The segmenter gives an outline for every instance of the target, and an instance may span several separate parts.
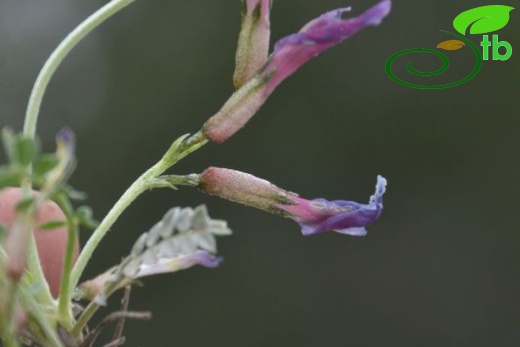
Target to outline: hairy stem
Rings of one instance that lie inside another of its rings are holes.
[[[57,68],[72,49],[88,34],[107,19],[134,1],[135,0],[113,0],[98,10],[79,25],[70,33],[67,36],[50,55],[41,70],[32,89],[26,112],[23,132],[27,137],[34,138],[36,130],[39,113],[44,95],[50,81]],[[33,282],[44,286],[42,290],[39,290],[36,296],[40,303],[49,304],[54,304],[49,288],[46,282],[40,262],[33,233],[31,234],[28,251],[28,265]],[[22,188],[25,196],[29,195],[31,190],[31,186],[30,182],[25,182]],[[32,170],[32,166],[28,166],[28,172]]]
[[[38,326],[45,337],[46,341],[36,341],[42,343],[46,346],[53,347],[63,347],[63,344],[60,339],[56,331],[56,327],[51,324],[48,319],[42,311],[41,304],[37,302],[30,292],[30,291],[23,287],[20,288],[19,295],[21,303],[24,308],[31,316],[38,325]]]
[[[82,332],[84,328],[100,307],[100,305],[94,300],[89,303],[78,319],[71,332],[72,336],[79,336]],[[120,285],[120,282],[109,283],[104,289],[104,295],[106,299],[117,290]]]
[[[187,139],[187,135],[181,137],[172,144],[160,161],[140,176],[125,192],[115,204],[102,221],[87,242],[84,247],[72,271],[69,290],[72,292],[79,282],[81,276],[88,262],[96,248],[112,226],[126,209],[140,194],[149,189],[157,187],[154,183],[155,179],[169,168],[187,155],[202,147],[207,141],[202,133],[198,133]]]
[[[60,289],[60,296],[58,300],[58,308],[59,322],[68,330],[72,329],[73,324],[72,301],[72,291],[70,288],[70,280],[73,260],[74,252],[76,245],[76,241],[78,233],[78,227],[73,215],[73,209],[70,203],[67,199],[59,199],[58,204],[66,216],[67,222],[68,233],[66,253],[65,254],[62,271]]]

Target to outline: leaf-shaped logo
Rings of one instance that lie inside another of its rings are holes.
[[[488,5],[471,9],[461,13],[453,20],[453,25],[456,30],[463,35],[465,35],[467,28],[470,27],[470,34],[484,34],[498,30],[506,26],[509,20],[509,12],[515,8],[504,5]]]
[[[437,47],[438,48],[446,50],[457,50],[463,47],[466,44],[462,41],[458,40],[447,40],[438,44]]]

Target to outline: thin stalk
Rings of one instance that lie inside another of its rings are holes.
[[[86,19],[71,32],[64,39],[51,54],[42,68],[36,80],[32,90],[26,112],[23,132],[27,136],[34,137],[36,129],[39,113],[44,95],[50,81],[57,68],[73,48],[87,35],[93,30],[110,17],[133,2],[135,0],[112,0],[94,13]]]
[[[71,336],[79,336],[87,324],[101,306],[95,301],[91,301],[87,306],[78,319],[71,332]],[[104,290],[104,294],[107,299],[120,285],[120,283],[113,282],[115,283],[108,284]]]
[[[42,331],[47,341],[36,341],[41,343],[46,342],[45,346],[54,347],[63,347],[63,344],[56,331],[54,327],[49,323],[49,319],[45,316],[41,310],[41,304],[35,301],[35,299],[26,288],[21,287],[19,291],[19,297],[22,304],[26,311],[30,312],[32,318],[37,322],[38,326]]]
[[[33,232],[30,239],[29,243],[28,256],[28,267],[30,276],[30,280],[33,286],[41,288],[34,295],[37,301],[41,304],[53,307],[57,304],[51,294],[49,286],[45,278],[39,259],[34,232]]]
[[[83,248],[72,270],[70,278],[70,285],[69,289],[72,291],[77,285],[84,270],[94,251],[111,227],[131,203],[142,193],[148,189],[147,180],[152,175],[155,170],[155,165],[138,178],[125,192],[115,204],[101,222]]]
[[[21,347],[20,343],[17,340],[10,332],[9,332],[2,335],[3,340],[0,340],[1,342],[5,343],[5,347]]]
[[[98,26],[110,17],[134,1],[135,0],[113,0],[101,8],[90,16],[80,24],[71,32],[64,39],[51,54],[42,68],[36,80],[31,92],[26,112],[23,131],[26,136],[34,139],[35,136],[39,113],[44,95],[49,83],[57,68],[73,48],[87,35]],[[45,279],[37,251],[34,235],[31,231],[28,253],[29,270],[33,281],[39,284],[43,284],[44,288],[37,293],[37,297],[40,303],[55,304]],[[22,186],[22,190],[25,196],[30,195],[31,187],[31,183],[27,182]],[[31,172],[32,168],[30,165],[27,170]]]
[[[67,246],[62,271],[60,287],[60,295],[58,301],[58,321],[68,330],[72,329],[73,323],[72,300],[72,291],[70,288],[70,280],[74,253],[78,232],[78,226],[73,214],[73,209],[70,203],[67,199],[58,199],[58,204],[66,216],[68,233]]]
[[[187,135],[181,137],[172,144],[161,160],[140,176],[125,192],[115,204],[102,221],[84,246],[72,271],[70,282],[70,291],[73,291],[78,284],[81,276],[88,262],[96,248],[112,226],[126,209],[140,194],[149,189],[154,188],[154,179],[156,178],[184,157],[198,149],[208,142],[203,134],[200,132],[187,139]]]

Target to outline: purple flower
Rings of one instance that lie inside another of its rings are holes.
[[[383,0],[357,17],[346,19],[341,18],[343,13],[350,11],[350,8],[342,8],[328,12],[306,24],[299,32],[283,38],[276,43],[274,50],[266,67],[263,69],[262,74],[267,75],[272,75],[267,85],[266,93],[268,94],[286,78],[293,73],[305,63],[329,48],[333,47],[368,26],[377,26],[389,14],[391,7],[391,0]]]
[[[278,207],[288,212],[290,217],[299,223],[302,228],[302,234],[307,235],[320,233],[331,230],[344,234],[356,236],[366,236],[365,226],[374,223],[379,217],[383,209],[382,198],[386,188],[386,180],[383,176],[378,176],[375,194],[371,196],[368,204],[360,204],[356,202],[339,200],[329,201],[322,199],[307,200],[297,197],[290,198],[297,205],[278,205]]]
[[[76,163],[75,156],[75,134],[68,128],[63,128],[56,134],[56,154],[59,160],[59,164],[54,169],[47,173],[45,187],[41,190],[44,190],[57,185],[65,181],[73,171]]]
[[[222,259],[214,256],[212,253],[202,250],[197,250],[194,252],[189,254],[168,258],[161,258],[156,263],[150,264],[142,264],[139,268],[138,273],[132,277],[135,278],[140,278],[152,275],[175,272],[181,270],[189,268],[195,265],[201,265],[205,267],[212,268],[216,267],[221,264]]]
[[[346,19],[341,18],[342,14],[349,10],[344,8],[328,12],[308,23],[298,33],[287,36],[276,43],[274,50],[264,66],[250,78],[251,71],[240,64],[258,59],[254,64],[255,68],[263,57],[265,44],[268,40],[267,31],[263,30],[262,39],[255,39],[256,43],[252,46],[248,46],[246,40],[239,39],[239,46],[243,53],[237,52],[245,58],[238,59],[237,72],[239,88],[222,107],[219,111],[204,124],[203,131],[208,139],[216,143],[222,143],[244,126],[266,101],[269,96],[280,83],[308,61],[328,49],[340,43],[365,27],[378,25],[390,12],[391,0],[383,0],[357,17]],[[246,5],[251,6],[259,1],[249,0]],[[267,8],[266,1],[262,1],[263,8]]]
[[[340,233],[357,236],[367,235],[364,227],[375,222],[379,217],[383,209],[382,198],[385,191],[387,182],[384,177],[378,176],[375,194],[371,196],[368,204],[360,204],[355,202],[339,200],[329,201],[322,199],[306,200],[291,192],[284,190],[265,180],[246,173],[230,169],[211,167],[199,175],[199,189],[207,194],[260,209],[291,218],[300,224],[304,236],[332,230]]]

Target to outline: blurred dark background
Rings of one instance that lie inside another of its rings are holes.
[[[225,144],[206,146],[170,171],[177,174],[200,172],[210,165],[246,171],[307,197],[367,201],[379,173],[389,180],[384,213],[364,239],[330,233],[304,238],[295,222],[203,195],[193,189],[159,190],[144,194],[113,227],[87,270],[90,278],[121,260],[138,236],[156,222],[172,206],[193,206],[206,203],[213,218],[227,219],[235,235],[219,240],[219,253],[225,257],[224,265],[212,271],[201,267],[145,280],[145,287],[134,290],[131,309],[154,311],[153,322],[128,323],[128,346],[255,346],[459,347],[518,346],[520,339],[520,126],[519,13],[514,9],[510,23],[497,34],[513,46],[513,56],[506,62],[486,61],[476,78],[456,88],[433,91],[404,88],[386,77],[384,62],[395,52],[414,47],[432,48],[449,37],[437,29],[453,30],[451,21],[459,12],[496,1],[396,0],[390,17],[379,27],[369,29],[319,57],[281,85],[253,120]],[[217,111],[232,91],[231,81],[239,22],[239,1],[178,0],[139,0],[96,30],[63,63],[51,84],[43,106],[38,130],[46,150],[53,150],[53,135],[65,124],[77,131],[79,166],[71,182],[77,189],[87,192],[97,218],[101,218],[135,178],[158,159],[173,140],[182,134],[196,132],[207,118]],[[104,3],[98,0],[0,0],[0,123],[21,130],[26,101],[37,72],[51,51],[74,26]],[[275,0],[272,15],[273,41],[297,30],[306,22],[326,10],[353,4],[355,15],[376,1],[302,0]],[[450,82],[470,72],[475,61],[469,48],[449,53],[453,64],[440,80]],[[432,69],[440,62],[422,54],[414,57],[415,68]],[[500,3],[515,6],[515,0]],[[481,36],[471,36],[477,45]]]

